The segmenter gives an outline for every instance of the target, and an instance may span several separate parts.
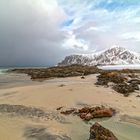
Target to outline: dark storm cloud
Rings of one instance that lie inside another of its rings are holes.
[[[34,66],[32,65],[37,66],[55,64],[61,59],[62,59],[62,54],[64,50],[61,48],[63,39],[65,38],[65,36],[63,32],[59,30],[59,25],[63,19],[64,18],[63,11],[62,12],[56,4],[57,12],[52,10],[51,6],[54,4],[47,5],[47,1],[41,0],[42,3],[38,2],[34,2],[31,0],[28,1],[24,0],[3,0],[5,1],[0,1],[0,65],[3,66]]]

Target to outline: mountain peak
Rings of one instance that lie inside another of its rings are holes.
[[[111,47],[105,51],[104,52],[105,55],[108,55],[117,56],[125,51],[128,51],[124,48],[119,46],[113,46]]]
[[[114,45],[112,46],[107,50],[122,50],[120,51],[127,50],[125,48],[118,45]]]

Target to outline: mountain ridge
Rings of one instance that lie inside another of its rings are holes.
[[[140,53],[134,52],[119,46],[114,46],[110,48],[103,51],[90,54],[77,54],[66,56],[64,60],[63,60],[57,65],[61,66],[65,66],[74,64],[85,65],[93,66],[96,65],[115,65],[132,64],[140,64]]]

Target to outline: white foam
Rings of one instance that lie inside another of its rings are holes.
[[[9,69],[0,69],[0,74],[5,74],[5,72]]]

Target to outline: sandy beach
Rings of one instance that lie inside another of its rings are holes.
[[[21,116],[20,117],[16,116],[12,117],[6,114],[1,114],[0,118],[0,132],[5,132],[1,134],[1,138],[5,138],[2,140],[9,140],[9,138],[16,140],[22,139],[29,140],[24,135],[26,128],[31,126],[35,127],[39,126],[47,128],[49,131],[60,134],[69,136],[73,140],[88,139],[90,122],[89,125],[85,123],[76,116],[63,116],[59,114],[56,110],[56,108],[61,107],[69,108],[78,107],[82,107],[86,105],[91,105],[93,106],[98,105],[102,105],[106,106],[111,107],[117,110],[117,114],[113,118],[105,120],[101,119],[97,120],[102,124],[107,127],[111,129],[119,138],[119,140],[133,140],[132,138],[134,135],[130,132],[131,128],[133,133],[134,130],[136,134],[135,140],[136,140],[140,137],[140,133],[136,133],[140,130],[140,98],[135,96],[139,94],[139,90],[128,97],[124,97],[123,95],[119,94],[110,88],[103,87],[95,85],[97,74],[94,75],[90,75],[83,79],[79,77],[64,78],[54,79],[46,81],[33,85],[31,84],[22,86],[3,89],[0,90],[0,104],[21,105],[40,108],[51,114],[54,114],[52,118],[51,117],[47,120],[40,119],[40,120],[25,118]],[[10,135],[7,135],[8,132],[4,129],[11,131]],[[126,129],[123,134],[122,131],[123,129]],[[113,129],[112,125],[116,125]],[[17,123],[19,125],[13,125]]]

